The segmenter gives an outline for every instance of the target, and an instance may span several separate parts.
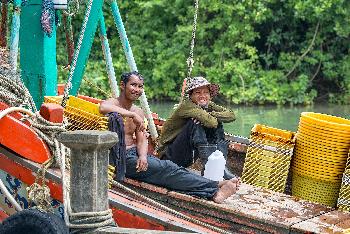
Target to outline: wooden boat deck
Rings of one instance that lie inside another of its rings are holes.
[[[345,213],[326,206],[298,199],[292,196],[245,184],[242,185],[239,191],[228,199],[222,204],[218,204],[211,201],[200,199],[144,183],[128,179],[126,183],[135,190],[171,207],[176,210],[203,221],[234,232],[245,233],[341,233],[350,227],[350,213]]]
[[[345,213],[332,208],[298,199],[288,195],[275,192],[265,189],[245,184],[242,184],[240,190],[234,195],[221,204],[168,190],[164,188],[133,180],[127,179],[124,184],[143,195],[150,197],[159,202],[177,211],[196,219],[223,229],[236,233],[341,233],[350,227],[350,213]],[[110,192],[110,201],[111,207],[117,209],[113,212],[117,216],[121,210],[125,211],[129,210],[134,218],[147,218],[153,226],[148,228],[163,229],[166,225],[170,230],[175,228],[176,230],[189,231],[189,222],[179,218],[158,208],[148,204],[139,197],[129,193],[121,189],[114,187]],[[12,160],[17,166],[25,167],[34,179],[34,173],[39,168],[39,164],[30,161],[19,157],[3,148],[0,148],[0,153],[5,161]],[[59,172],[55,169],[50,169],[47,175],[47,179],[57,185],[59,185]],[[25,180],[22,170],[12,174],[18,174],[17,178]],[[3,166],[7,167],[10,164],[2,162],[0,166],[0,169],[7,171]],[[60,194],[53,190],[55,197],[59,198]],[[204,229],[200,233],[211,233]],[[160,218],[159,211],[163,214]],[[174,223],[173,227],[168,226]],[[197,226],[197,231],[201,228]],[[29,176],[25,176],[28,180]],[[160,223],[163,227],[159,226]]]

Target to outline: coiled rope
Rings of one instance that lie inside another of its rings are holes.
[[[14,71],[1,69],[0,72],[0,78],[1,82],[0,91],[0,100],[10,106],[16,106],[23,107],[34,112],[38,111],[37,110],[35,104],[28,90],[24,85],[20,79],[18,73]]]
[[[50,190],[45,183],[45,175],[48,168],[56,162],[59,164],[61,171],[64,202],[64,213],[66,225],[71,228],[82,229],[89,231],[93,228],[100,228],[114,223],[111,210],[99,212],[87,212],[73,213],[70,206],[69,191],[70,186],[69,179],[69,160],[66,165],[66,155],[69,156],[69,150],[62,144],[58,142],[57,137],[59,133],[66,131],[67,122],[61,123],[53,123],[46,120],[37,112],[33,99],[29,92],[20,79],[19,73],[0,67],[0,101],[12,106],[18,106],[8,108],[0,112],[0,119],[8,114],[17,111],[24,113],[25,117],[21,120],[26,120],[30,122],[32,128],[47,144],[53,156],[44,163],[37,173],[36,180],[28,189],[28,196],[29,200],[35,203],[38,209],[48,211],[52,211],[51,202]],[[21,209],[17,202],[13,204],[17,210]],[[11,202],[16,202],[12,196]],[[67,166],[68,171],[65,170]],[[70,216],[72,220],[70,222]],[[27,109],[22,107],[27,107]]]

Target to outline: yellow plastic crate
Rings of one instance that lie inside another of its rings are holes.
[[[242,175],[242,181],[249,184],[269,189],[278,192],[284,192],[294,146],[295,144],[295,134],[292,132],[262,125],[256,124],[251,131],[250,142],[247,152]]]
[[[66,107],[64,110],[64,115],[68,120],[69,123],[68,130],[108,130],[108,118],[103,115],[99,113],[99,105],[79,98],[73,96],[69,96]],[[60,104],[62,99],[61,95],[52,97],[47,96],[43,99],[47,103],[53,103]]]
[[[292,169],[292,195],[299,198],[318,203],[332,207],[335,207],[337,201],[340,185],[341,187],[341,180],[335,181],[326,181],[318,179],[313,178],[305,175],[303,175],[296,171]]]
[[[304,199],[315,202],[334,207],[336,205],[347,158],[350,145],[350,120],[334,116],[317,113],[307,112],[303,112],[301,115],[297,135],[297,141],[294,152],[292,168],[293,174],[292,195]]]
[[[346,211],[350,211],[350,152],[349,150],[347,162],[345,170],[343,174],[339,196],[337,203],[337,207],[341,210]],[[350,230],[349,228],[349,232],[350,234]]]
[[[301,115],[297,135],[297,140],[294,152],[294,161],[293,159],[292,169],[303,175],[323,181],[334,182],[339,181],[342,177],[345,167],[348,151],[350,147],[350,120],[338,117],[318,113],[304,112]]]

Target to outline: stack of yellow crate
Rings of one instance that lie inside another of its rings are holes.
[[[103,115],[99,113],[99,105],[70,95],[65,109],[64,110],[64,115],[68,120],[69,124],[67,128],[70,130],[108,130],[108,118]],[[60,104],[62,100],[62,96],[46,96],[44,101],[47,103],[53,103]]]
[[[350,145],[350,120],[345,119],[338,117],[323,114],[308,112],[302,112],[297,134],[297,138],[292,167],[293,174],[292,187],[292,194],[297,197],[311,201],[334,207],[336,204],[341,183],[341,179],[344,171]]]
[[[266,188],[278,192],[284,192],[292,155],[295,142],[295,134],[292,132],[256,124],[251,131],[250,142],[247,152],[242,175],[242,181],[248,184]]]

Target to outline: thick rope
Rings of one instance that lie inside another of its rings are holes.
[[[37,111],[35,104],[28,90],[21,81],[17,72],[10,70],[3,69],[2,71],[0,68],[0,80],[1,84],[0,89],[0,101],[5,103],[10,106],[18,106],[25,107],[33,112]]]
[[[192,30],[192,34],[190,46],[190,51],[189,56],[186,61],[187,63],[188,69],[187,76],[184,80],[182,87],[181,97],[180,101],[182,101],[185,95],[185,93],[186,85],[190,83],[192,70],[194,65],[194,51],[196,32],[197,24],[197,20],[199,4],[199,0],[195,0],[195,8],[193,21]]]
[[[27,120],[32,124],[30,126],[47,144],[53,156],[41,165],[42,166],[37,173],[36,180],[28,189],[28,198],[36,204],[39,209],[47,211],[52,210],[51,203],[50,189],[45,185],[45,175],[48,168],[53,164],[57,162],[60,165],[62,181],[65,215],[65,221],[68,227],[72,228],[85,229],[100,228],[114,223],[111,210],[109,210],[98,212],[87,212],[73,213],[70,206],[69,189],[70,191],[69,174],[69,169],[68,172],[68,178],[66,174],[66,157],[68,149],[62,144],[58,142],[57,137],[59,133],[66,131],[66,122],[62,123],[53,123],[44,119],[36,110],[34,102],[29,92],[23,84],[19,77],[19,74],[7,69],[0,69],[0,81],[1,85],[0,96],[0,101],[1,101],[10,105],[26,106],[30,108],[31,110],[26,109],[22,107],[11,107],[6,109],[0,113],[0,119],[4,116],[15,111],[19,111],[27,115],[22,119]],[[8,78],[7,75],[12,77],[12,79]],[[72,217],[72,221],[70,221],[70,217]]]
[[[195,9],[193,22],[192,31],[192,36],[191,40],[189,58],[188,56],[187,62],[188,70],[187,79],[191,77],[192,70],[194,65],[194,51],[196,32],[197,24],[197,20],[199,4],[199,0],[195,0]]]
[[[61,106],[65,108],[69,97],[69,93],[72,87],[72,81],[74,72],[76,67],[78,56],[80,52],[81,47],[85,32],[88,21],[90,14],[93,1],[94,0],[89,0],[86,11],[86,15],[84,19],[83,24],[80,35],[78,41],[76,50],[74,54],[73,60],[71,64],[71,67],[68,80],[66,86],[65,84],[64,94],[62,100]]]
[[[179,212],[157,202],[152,199],[134,191],[131,189],[112,179],[112,180],[109,181],[115,186],[144,200],[150,204],[154,206],[164,210],[170,213],[171,214],[190,222],[194,223],[212,230],[216,232],[226,234],[230,234],[231,232],[224,230],[206,223],[183,214]]]
[[[28,196],[29,200],[35,203],[39,209],[47,211],[47,210],[51,210],[51,203],[50,192],[49,188],[45,184],[45,173],[47,169],[52,163],[54,158],[50,158],[48,161],[43,164],[41,169],[39,169],[35,182],[28,189]],[[36,114],[31,111],[21,107],[10,107],[0,112],[0,119],[9,114],[13,112],[21,112],[27,115],[26,119],[32,124],[35,132],[39,133],[39,136],[46,136],[43,138],[48,144],[50,148],[55,154],[57,158],[57,152],[56,148],[50,146],[50,140],[48,136],[43,132],[41,130],[48,132],[49,131],[56,133],[58,132],[65,131],[64,127],[61,126],[61,124],[55,124],[50,122],[51,126],[47,126],[48,122],[44,119],[37,113]],[[46,124],[44,125],[38,124],[41,122]],[[51,134],[52,138],[55,136]]]
[[[53,29],[55,26],[55,13],[54,4],[52,0],[43,0],[42,3],[42,9],[41,16],[40,20],[42,29],[45,34],[49,37],[53,36],[52,35]]]

